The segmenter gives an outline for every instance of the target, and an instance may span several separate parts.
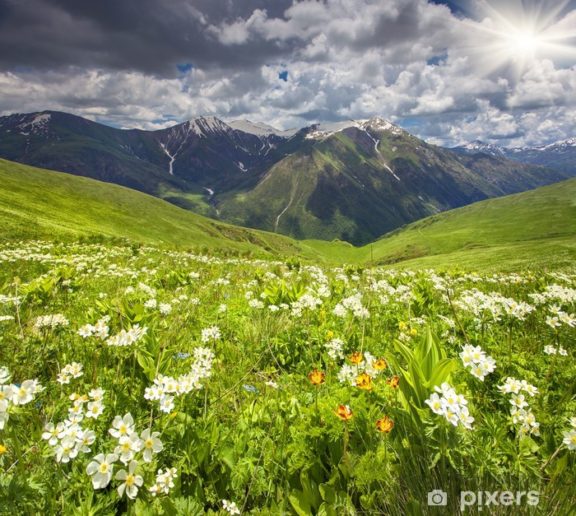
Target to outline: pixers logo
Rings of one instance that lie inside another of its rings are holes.
[[[476,507],[480,511],[485,508],[489,508],[497,506],[510,506],[514,505],[519,506],[523,505],[536,506],[539,502],[539,492],[535,491],[519,491],[515,492],[507,491],[480,491],[476,492],[470,491],[462,491],[460,494],[460,508],[463,513],[467,507]]]

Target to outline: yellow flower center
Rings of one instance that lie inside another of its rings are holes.
[[[104,474],[108,472],[109,466],[108,464],[104,462],[105,463],[101,463],[99,467],[99,472]]]
[[[153,440],[150,438],[149,438],[145,440],[145,448],[150,449],[153,447]]]
[[[134,485],[135,481],[136,480],[134,475],[130,474],[128,474],[125,481],[125,484],[130,487],[130,486]]]

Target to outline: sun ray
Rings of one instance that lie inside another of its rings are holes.
[[[546,59],[559,62],[576,61],[576,10],[568,11],[569,0],[529,3],[520,1],[497,2],[486,0],[479,0],[473,4],[475,16],[462,20],[465,31],[464,43],[455,52],[468,58],[481,74],[487,76],[496,72],[518,78],[537,60]]]

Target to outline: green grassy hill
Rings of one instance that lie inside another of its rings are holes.
[[[205,218],[151,196],[122,187],[89,179],[0,160],[0,239],[72,239],[84,236],[101,236],[180,248],[230,250],[255,256],[299,257],[326,262],[386,265],[408,267],[460,267],[466,269],[513,269],[527,266],[552,267],[576,263],[576,178],[520,194],[484,201],[428,217],[389,234],[374,243],[358,248],[346,242],[309,240],[299,241],[271,233],[232,226]]]
[[[458,266],[466,268],[510,268],[528,266],[554,266],[576,264],[576,179],[571,179],[563,182],[522,193],[484,201],[429,217],[411,224],[387,235],[373,244],[363,247],[361,260],[370,260],[378,264],[390,264],[402,262],[404,266],[416,267],[425,266]]]
[[[0,159],[0,239],[65,239],[99,235],[115,238],[123,238],[150,244],[165,244],[182,248],[194,248],[227,249],[255,255],[299,255],[315,259],[322,258],[313,247],[307,246],[283,236],[236,227],[208,219],[151,196],[126,188],[94,180],[36,168]]]

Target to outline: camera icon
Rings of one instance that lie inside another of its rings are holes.
[[[427,493],[427,498],[428,506],[447,506],[447,493],[441,490],[436,489]]]

